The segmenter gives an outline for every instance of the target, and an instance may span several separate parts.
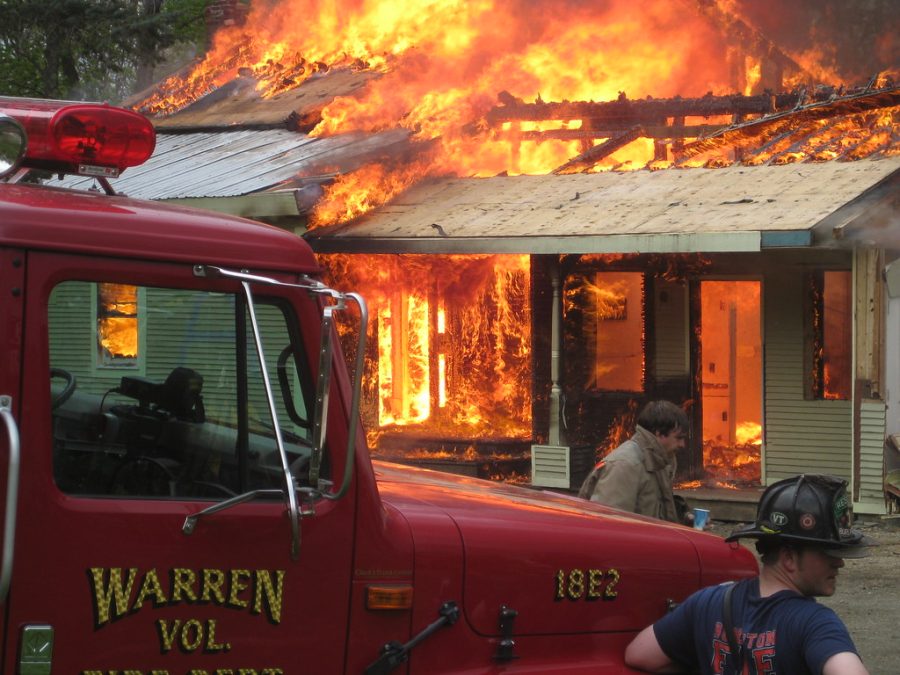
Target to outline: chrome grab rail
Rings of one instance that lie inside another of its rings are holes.
[[[20,455],[20,440],[17,426],[12,413],[12,398],[7,395],[0,395],[0,417],[4,421],[8,436],[9,448],[9,456],[6,498],[6,506],[2,547],[2,559],[0,559],[0,602],[5,602],[10,586],[14,556],[17,500],[19,481]]]

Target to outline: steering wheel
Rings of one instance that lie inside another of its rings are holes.
[[[61,391],[60,391],[52,397],[51,409],[55,410],[63,404],[71,397],[75,390],[77,385],[75,376],[71,373],[61,368],[50,368],[50,376],[51,380],[55,378],[63,379],[65,383]]]

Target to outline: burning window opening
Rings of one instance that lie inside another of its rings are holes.
[[[702,467],[707,480],[727,484],[758,485],[761,479],[762,417],[762,359],[760,281],[716,281],[700,281],[701,310],[700,343],[702,370],[700,374],[702,402]]]
[[[600,459],[632,435],[638,408],[652,398],[666,398],[686,407],[691,396],[688,326],[688,281],[701,275],[713,262],[707,257],[695,254],[592,254],[563,257],[562,265],[567,271],[563,287],[565,370],[564,381],[570,446],[593,448],[596,459]],[[617,368],[600,378],[595,377],[597,357],[604,354],[605,344],[615,351],[607,361]],[[571,422],[579,419],[576,429]]]
[[[588,385],[591,389],[611,391],[644,392],[644,274],[636,272],[596,272],[593,283],[588,282],[587,290],[593,298],[594,326],[594,362],[593,375]]]
[[[516,448],[515,457],[524,461],[531,438],[531,378],[530,260],[528,256],[353,255],[325,255],[321,256],[331,282],[339,286],[367,288],[371,314],[375,318],[365,367],[362,409],[367,428],[372,429],[368,440],[376,456],[447,460],[439,454],[453,448],[453,459],[461,462],[459,443],[480,439],[473,451],[483,453],[482,461],[500,461],[508,451],[495,449],[504,443]]]
[[[134,368],[138,366],[139,343],[138,292],[137,286],[111,283],[98,283],[96,300],[97,304],[97,342],[98,364],[102,367]]]
[[[809,297],[811,306],[806,318],[810,325],[811,340],[807,348],[811,353],[806,360],[812,364],[808,370],[810,386],[806,397],[814,399],[837,400],[850,400],[851,393],[852,309],[851,305],[852,281],[850,271],[820,271],[809,276]]]
[[[428,419],[432,415],[430,374],[432,340],[429,336],[429,300],[413,293],[401,290],[392,294],[388,304],[379,308],[376,316],[379,352],[378,361],[378,387],[379,391],[378,422],[380,426],[418,424]]]

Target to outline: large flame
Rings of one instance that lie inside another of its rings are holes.
[[[366,72],[367,86],[326,103],[311,136],[402,129],[409,134],[412,161],[369,165],[338,177],[326,190],[310,220],[310,228],[350,220],[395,197],[417,180],[434,175],[480,176],[568,172],[567,163],[608,141],[610,153],[571,170],[611,170],[817,161],[898,153],[898,108],[783,119],[757,129],[737,130],[718,146],[697,130],[698,137],[651,138],[642,128],[623,129],[617,138],[594,137],[593,119],[518,119],[490,124],[487,115],[498,103],[600,101],[761,93],[774,82],[784,90],[800,84],[841,84],[828,48],[785,54],[752,27],[748,4],[733,0],[604,0],[409,0],[401,4],[387,0],[255,0],[245,23],[221,29],[206,57],[186,74],[173,77],[137,108],[148,114],[169,114],[223,86],[254,87],[260,98],[277,97],[308,80],[339,69]],[[366,355],[366,416],[373,446],[380,434],[410,428],[447,437],[531,437],[527,256],[352,256],[324,256],[338,287],[365,288],[374,319],[374,352]],[[704,469],[730,465],[745,478],[759,475],[760,428],[740,425],[727,443],[706,443]],[[621,292],[607,288],[611,301],[594,291],[595,325],[627,316]],[[719,127],[755,119],[711,115],[659,120],[658,125]],[[626,425],[618,423],[609,435],[618,439]],[[606,373],[598,357],[594,381]]]
[[[785,88],[801,83],[840,83],[827,49],[787,54],[752,26],[753,8],[735,0],[611,0],[587,3],[580,0],[411,0],[402,4],[389,0],[255,0],[245,22],[220,29],[204,59],[185,74],[174,76],[136,107],[147,114],[168,114],[225,85],[254,87],[260,97],[271,97],[338,68],[371,72],[367,86],[354,95],[338,97],[325,106],[313,135],[404,128],[414,142],[429,148],[429,158],[412,167],[364,169],[356,176],[342,177],[323,201],[312,226],[348,220],[378,205],[420,178],[430,175],[488,176],[497,174],[548,173],[604,139],[587,136],[533,135],[551,129],[578,133],[583,120],[519,121],[492,128],[484,116],[501,99],[525,101],[612,101],[625,92],[630,99],[759,93],[774,83]],[[676,159],[647,137],[636,137],[588,170],[666,168]],[[832,142],[816,141],[807,149],[795,148],[791,134],[780,132],[777,139],[748,163],[797,161],[811,157],[821,160],[841,153]],[[864,131],[852,150],[862,155],[898,145],[890,139],[893,121],[875,134]],[[687,158],[682,165],[722,166],[737,157],[718,151],[711,157]]]
[[[415,425],[416,436],[435,438],[531,438],[531,320],[529,310],[529,256],[359,255],[325,255],[321,256],[332,282],[339,286],[366,288],[372,321],[373,352],[367,360],[364,375],[367,427],[372,430],[369,443],[374,447],[385,430],[403,434],[403,428]]]
[[[640,10],[627,0],[591,3],[574,0],[410,0],[401,4],[387,0],[356,0],[352,1],[293,0],[275,3],[256,1],[245,23],[221,29],[204,59],[188,75],[172,77],[158,95],[141,104],[144,112],[173,111],[241,74],[254,77],[260,95],[269,96],[297,85],[315,74],[336,67],[366,68],[387,72],[380,85],[372,88],[364,101],[343,100],[330,107],[324,126],[334,130],[333,119],[343,120],[339,127],[365,129],[401,123],[427,137],[444,133],[450,124],[459,127],[477,118],[502,90],[530,100],[540,95],[546,100],[607,100],[626,90],[633,95],[701,95],[708,91],[724,91],[730,87],[729,64],[723,63],[724,43],[720,28],[686,3],[657,0],[642,3]]]

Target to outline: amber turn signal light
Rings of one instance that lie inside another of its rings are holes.
[[[371,585],[366,587],[366,607],[370,610],[403,610],[411,608],[413,596],[413,587],[410,585]]]

